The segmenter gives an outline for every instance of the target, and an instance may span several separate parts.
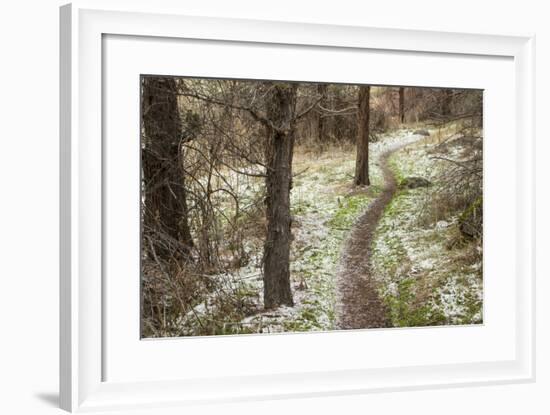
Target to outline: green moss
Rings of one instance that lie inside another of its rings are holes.
[[[297,260],[302,264],[298,271],[293,271],[293,278],[305,281],[309,291],[315,294],[312,300],[302,300],[302,307],[295,318],[283,322],[284,331],[296,331],[321,330],[333,327],[335,319],[335,285],[334,274],[340,255],[342,243],[347,235],[347,231],[364,211],[373,197],[373,193],[380,190],[375,189],[369,192],[337,196],[329,193],[315,196],[321,198],[329,198],[335,202],[329,217],[326,223],[328,234],[313,247],[309,246],[303,248],[299,251]],[[293,214],[300,215],[307,215],[315,212],[315,203],[300,201],[293,206]],[[320,170],[327,174],[322,178],[329,176],[329,169],[324,165]]]
[[[397,157],[397,153],[393,153],[388,160],[388,165],[393,174],[396,179],[397,183],[401,183],[405,177],[403,173],[399,167],[396,159]]]
[[[465,296],[465,302],[464,306],[466,311],[461,324],[479,324],[483,322],[482,313],[482,301],[478,297],[474,296],[468,291]]]
[[[389,295],[385,297],[385,302],[388,307],[392,325],[396,327],[412,327],[442,325],[446,323],[446,319],[444,314],[433,307],[430,301],[425,301],[420,304],[417,300],[417,291],[418,281],[414,278],[409,277],[398,282],[397,286],[396,295]]]
[[[361,213],[365,210],[372,198],[372,197],[364,193],[360,194],[350,195],[338,199],[338,209],[335,214],[329,222],[329,226],[332,228],[343,229],[348,229],[355,221],[359,215]]]
[[[447,248],[449,238],[456,232],[457,225],[440,228],[424,228],[418,221],[418,213],[425,202],[426,194],[417,189],[399,189],[393,199],[386,207],[376,232],[372,261],[373,266],[380,280],[380,294],[386,304],[392,324],[397,327],[431,326],[446,324],[471,324],[480,323],[482,304],[475,286],[475,278],[471,266],[476,261],[467,253],[474,248],[471,244],[461,246],[451,252]],[[405,175],[416,175],[415,166],[411,161],[413,157],[406,152],[396,152],[388,162],[399,183]],[[422,268],[421,260],[433,261],[433,267]],[[474,210],[482,206],[480,199],[470,208]],[[448,300],[452,292],[452,311],[450,314]],[[443,218],[452,223],[453,217]],[[410,253],[414,259],[409,258]]]

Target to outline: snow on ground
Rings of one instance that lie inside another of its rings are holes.
[[[393,155],[390,161],[398,179],[409,176],[423,177],[433,182],[437,181],[443,161],[431,159],[428,153],[436,143],[429,139],[422,140],[411,130],[400,130],[381,136],[379,141],[370,145],[370,169],[371,187],[357,188],[352,186],[355,164],[355,147],[334,147],[316,157],[302,148],[296,148],[293,166],[294,177],[291,195],[292,231],[294,239],[291,248],[291,283],[295,305],[267,311],[263,309],[263,290],[261,261],[263,246],[260,240],[251,241],[245,246],[250,259],[247,265],[229,273],[212,276],[218,289],[181,319],[182,334],[193,334],[196,326],[204,319],[223,320],[222,330],[211,334],[270,333],[293,331],[326,331],[334,328],[336,270],[344,240],[353,224],[380,192],[384,180],[378,161],[382,153],[405,144],[411,144]],[[471,246],[448,250],[447,243],[457,231],[457,217],[443,218],[427,228],[418,224],[424,203],[430,196],[426,187],[399,192],[388,207],[378,227],[371,265],[380,284],[380,292],[390,311],[393,324],[399,326],[476,323],[481,321],[482,282],[481,255],[471,261]],[[219,302],[219,293],[229,293],[240,302],[239,311],[228,316],[224,303]],[[263,183],[259,179],[246,189],[251,199],[261,190]],[[458,156],[460,149],[451,148],[452,156]]]
[[[451,324],[473,324],[482,322],[482,268],[479,241],[466,242],[456,247],[449,248],[450,243],[458,234],[457,215],[426,224],[422,217],[430,207],[426,202],[431,200],[438,183],[448,166],[445,161],[434,159],[430,153],[438,143],[428,138],[394,154],[390,161],[397,176],[402,178],[411,176],[427,178],[434,186],[399,191],[391,202],[379,224],[373,250],[372,266],[381,288],[382,297],[389,306],[393,326],[417,326]],[[454,146],[445,155],[456,160],[462,152],[460,146]]]
[[[290,331],[325,331],[334,327],[336,269],[343,242],[354,222],[377,195],[383,183],[382,173],[378,165],[378,157],[387,150],[418,140],[418,136],[406,129],[381,136],[379,141],[370,145],[370,173],[372,186],[358,190],[352,186],[355,166],[355,150],[353,146],[332,148],[317,157],[298,147],[295,151],[293,170],[295,175],[291,195],[292,231],[294,239],[291,248],[291,279],[294,307],[281,307],[275,310],[263,311],[263,289],[261,264],[262,246],[249,247],[252,260],[247,266],[235,271],[230,275],[217,276],[224,281],[229,290],[247,293],[246,301],[251,303],[250,314],[237,321],[226,323],[227,334],[260,332],[267,333]],[[190,326],[205,313],[214,313],[212,304],[206,307],[201,303],[182,320],[182,326]]]

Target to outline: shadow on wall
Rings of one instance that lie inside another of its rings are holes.
[[[39,393],[34,396],[38,399],[52,407],[59,407],[59,394],[57,393]]]

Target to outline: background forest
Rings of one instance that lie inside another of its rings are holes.
[[[141,324],[143,337],[159,337],[464,324],[482,323],[482,123],[483,91],[432,88],[203,79],[145,76],[141,78],[142,184],[142,283]]]

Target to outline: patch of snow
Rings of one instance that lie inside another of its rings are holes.
[[[431,228],[420,227],[418,219],[424,200],[428,200],[431,196],[429,188],[418,188],[400,193],[392,200],[391,213],[385,214],[378,225],[377,236],[373,245],[372,265],[380,287],[381,295],[387,299],[394,299],[399,302],[399,285],[401,281],[413,279],[417,288],[425,290],[424,294],[429,296],[432,312],[440,311],[448,324],[460,324],[481,322],[482,280],[482,267],[480,262],[470,266],[461,266],[463,249],[447,250],[447,242],[457,225],[457,217],[452,217],[440,220]],[[410,176],[423,177],[436,184],[445,173],[448,163],[433,158],[430,153],[436,144],[429,144],[427,139],[412,144],[393,155],[390,161],[402,177]],[[455,145],[453,155],[461,154],[462,149]]]
[[[444,229],[450,226],[450,223],[446,221],[442,220],[436,223],[436,229],[439,230]]]

